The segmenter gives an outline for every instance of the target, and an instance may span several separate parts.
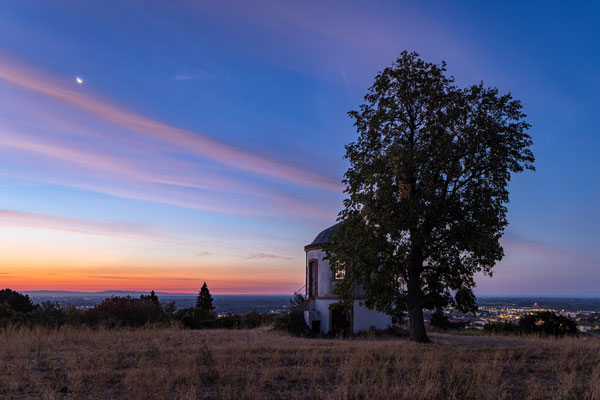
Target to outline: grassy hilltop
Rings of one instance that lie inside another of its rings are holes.
[[[544,339],[529,337],[478,336],[432,334],[433,344],[416,344],[406,340],[368,337],[342,340],[297,338],[265,328],[238,330],[185,330],[173,328],[94,330],[88,328],[64,327],[59,330],[32,329],[5,329],[0,332],[0,398],[73,398],[120,398],[195,399],[200,398],[253,399],[272,398],[311,399],[325,398],[338,399],[545,399],[600,399],[600,340],[593,338]]]

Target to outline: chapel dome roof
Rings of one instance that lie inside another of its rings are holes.
[[[335,224],[320,232],[315,238],[309,245],[305,246],[305,248],[313,246],[317,246],[322,244],[331,242],[332,236],[335,230],[341,222]]]

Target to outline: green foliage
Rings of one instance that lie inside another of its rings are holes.
[[[518,334],[522,333],[521,329],[520,329],[519,325],[509,321],[504,322],[500,322],[490,323],[484,325],[484,332],[490,333],[501,334]]]
[[[300,308],[304,307],[306,303],[306,299],[305,296],[299,293],[295,293],[290,299],[290,309]]]
[[[160,302],[159,301],[159,299],[154,290],[152,290],[149,295],[142,295],[140,296],[140,300],[145,301],[150,301],[156,303]]]
[[[25,314],[16,312],[8,303],[0,303],[0,327],[5,327],[9,325],[14,325],[25,322]]]
[[[180,321],[183,326],[187,328],[192,329],[214,328],[215,326],[214,320],[215,321],[217,317],[215,312],[211,310],[207,310],[202,308],[196,307],[192,307],[179,310],[174,314],[174,318],[176,321]]]
[[[580,333],[577,328],[577,324],[572,320],[564,316],[559,315],[550,311],[543,311],[522,316],[519,320],[517,324],[510,322],[505,322],[489,323],[484,326],[484,331],[490,333],[515,334],[534,334],[559,337],[564,336],[576,336]]]
[[[441,331],[456,330],[464,329],[465,325],[464,323],[459,323],[450,321],[446,315],[439,309],[438,309],[430,315],[430,326],[431,326]]]
[[[344,180],[348,196],[339,215],[341,221],[325,249],[331,265],[347,266],[345,277],[336,287],[337,293],[345,302],[355,296],[359,286],[366,293],[366,306],[383,311],[408,311],[412,339],[426,342],[422,308],[434,309],[453,304],[462,312],[476,311],[473,275],[478,272],[491,275],[493,266],[504,254],[499,241],[507,224],[508,184],[512,174],[534,169],[530,136],[525,133],[529,126],[524,120],[521,104],[509,94],[501,95],[497,89],[485,87],[482,83],[464,88],[456,86],[453,78],[446,74],[445,63],[435,64],[425,62],[415,53],[403,52],[393,65],[377,75],[359,110],[349,112],[358,132],[358,140],[346,146],[346,157],[351,163]]]
[[[26,313],[33,311],[35,307],[28,295],[27,296],[7,288],[0,290],[0,303],[4,303],[8,304],[11,308],[17,312]]]
[[[237,314],[228,314],[219,316],[213,311],[195,307],[178,310],[174,316],[175,321],[180,321],[183,326],[190,329],[249,329],[256,328],[271,321],[267,316],[254,312],[245,315]]]
[[[559,315],[550,311],[543,311],[532,314],[529,314],[524,316],[519,319],[519,328],[524,333],[538,333],[546,335],[559,336],[569,335],[570,336],[574,336],[578,335],[577,324],[572,320],[564,316]]]
[[[194,329],[250,329],[274,322],[272,317],[255,312],[246,315],[234,314],[219,316],[212,310],[194,307],[177,310],[175,302],[160,303],[158,297],[153,290],[149,295],[141,295],[139,299],[115,296],[104,299],[101,303],[84,312],[71,305],[60,305],[54,302],[44,302],[39,305],[34,305],[31,311],[27,313],[15,310],[8,302],[0,302],[0,327],[5,327],[10,325],[35,326],[44,326],[58,328],[66,324],[75,325],[83,324],[91,326],[120,327],[139,327],[148,324],[165,323],[173,321],[180,322],[183,327]],[[4,290],[4,294],[18,300],[12,302],[20,309],[25,309],[23,299],[30,299],[16,292]]]
[[[269,320],[266,316],[257,312],[252,312],[243,317],[243,327],[246,328],[251,329],[259,327],[266,324]]]
[[[278,316],[275,320],[274,325],[274,329],[287,332],[297,336],[302,336],[308,334],[308,329],[304,317],[304,311],[308,303],[306,298],[301,294],[296,294],[290,298],[290,307],[289,311]]]
[[[131,327],[141,326],[150,323],[166,322],[170,316],[167,312],[172,309],[172,305],[164,305],[152,299],[151,296],[143,296],[139,299],[134,299],[129,296],[125,297],[112,296],[104,300],[99,304],[88,310],[82,316],[82,320],[86,323],[92,325],[102,325],[110,327],[130,326]]]
[[[47,301],[42,303],[31,313],[31,317],[34,324],[51,327],[57,328],[65,324],[67,317],[65,311],[58,303],[54,302]]]
[[[277,317],[274,324],[275,329],[287,332],[297,336],[303,336],[308,334],[308,328],[304,318],[304,311],[299,308],[295,308]]]
[[[238,314],[230,313],[219,317],[216,322],[215,327],[226,329],[239,329],[243,327],[243,316]]]
[[[204,282],[202,287],[198,294],[196,301],[196,307],[202,309],[210,311],[214,310],[213,299],[207,286],[206,282]]]

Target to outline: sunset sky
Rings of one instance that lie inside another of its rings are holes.
[[[417,51],[429,62],[447,61],[449,71],[461,86],[483,81],[521,100],[532,127],[537,172],[520,174],[510,183],[509,227],[503,240],[506,258],[496,266],[494,278],[478,277],[477,295],[600,295],[600,150],[599,106],[600,102],[600,3],[578,4],[543,2],[429,2],[239,1],[41,1],[3,0],[0,4],[0,286],[18,290],[52,289],[93,291],[112,289],[196,292],[205,280],[214,293],[290,293],[304,285],[304,246],[335,221],[343,199],[344,145],[357,138],[347,111],[357,107],[377,72],[391,63],[402,50]]]

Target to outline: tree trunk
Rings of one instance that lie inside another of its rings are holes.
[[[422,262],[415,257],[411,266],[407,282],[407,300],[409,321],[410,339],[419,342],[425,343],[430,341],[426,333],[423,314],[423,295],[420,278],[420,274],[422,267]]]

